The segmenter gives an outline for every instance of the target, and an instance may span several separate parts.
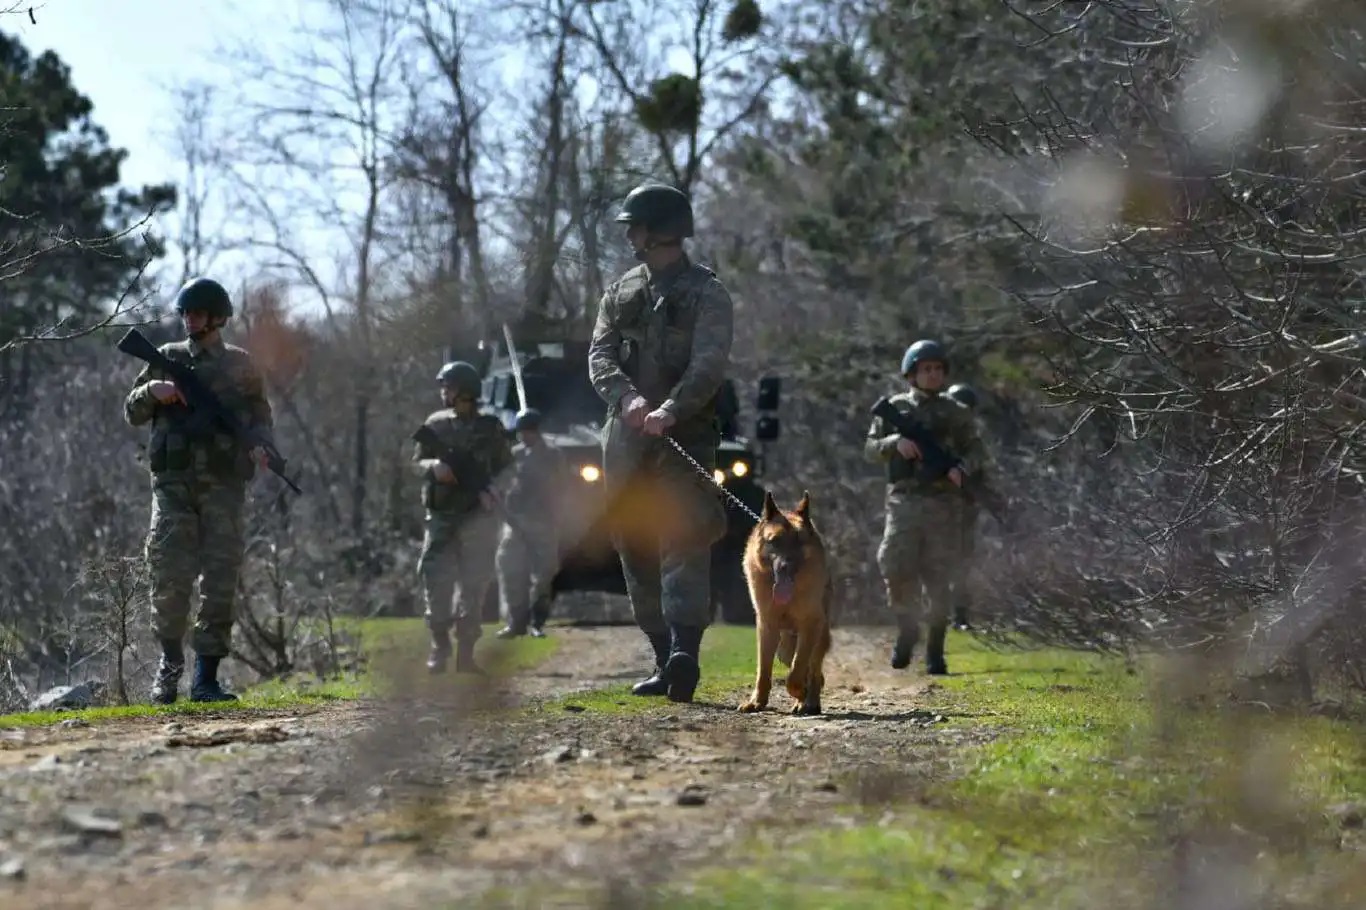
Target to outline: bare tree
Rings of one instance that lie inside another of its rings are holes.
[[[452,354],[459,339],[467,337],[472,326],[485,335],[493,309],[494,295],[484,248],[479,166],[487,152],[485,116],[490,104],[490,92],[475,79],[477,42],[489,36],[476,31],[475,21],[491,22],[492,12],[451,0],[409,0],[406,14],[416,33],[414,61],[405,74],[408,102],[407,118],[396,149],[393,172],[439,212],[434,223],[445,239],[432,272],[424,281],[442,301],[440,308],[449,318],[444,330]]]
[[[773,40],[782,15],[764,14],[755,0],[740,0],[724,5],[716,0],[693,0],[685,6],[667,7],[629,2],[577,3],[578,34],[595,51],[610,76],[614,88],[625,97],[638,123],[657,145],[658,165],[677,187],[691,193],[712,150],[741,124],[762,110],[768,90],[778,76],[779,51]],[[687,55],[691,72],[667,74],[656,49],[680,49]],[[645,35],[664,38],[663,46],[642,40]]]
[[[272,248],[319,294],[351,351],[350,398],[354,408],[351,431],[350,528],[357,540],[364,536],[370,453],[370,417],[375,395],[372,347],[382,254],[382,207],[391,184],[387,162],[397,140],[397,107],[395,94],[405,25],[398,0],[328,0],[317,7],[323,21],[307,25],[296,36],[294,56],[279,63],[245,51],[239,63],[260,75],[247,89],[250,143],[240,151],[247,164],[237,166],[244,203],[282,229],[285,222],[276,202],[282,188],[295,201],[289,220],[304,218],[342,230],[352,271],[345,291],[330,288],[299,244],[283,236],[257,242]],[[350,318],[343,329],[332,308],[337,297],[350,303]],[[295,184],[292,192],[261,178],[273,170]]]
[[[121,706],[129,704],[127,663],[135,644],[141,637],[137,632],[148,592],[144,561],[139,557],[108,555],[90,559],[82,568],[77,582],[84,597],[90,605],[87,617],[95,653],[105,652],[108,656],[113,674],[112,690]]]
[[[169,142],[179,158],[183,171],[178,192],[179,211],[176,230],[172,240],[181,261],[180,284],[211,271],[220,254],[228,247],[229,239],[222,197],[224,175],[224,142],[216,116],[217,90],[205,82],[172,86],[173,107],[179,114]]]
[[[982,135],[1040,182],[1033,209],[1013,217],[1031,261],[1017,292],[1029,316],[1051,333],[1047,348],[1055,398],[1077,416],[1068,439],[1099,429],[1130,471],[1142,472],[1142,488],[1103,503],[1078,523],[1076,496],[1053,505],[1074,533],[1075,558],[1025,596],[1029,621],[1057,628],[1057,617],[1083,627],[1099,602],[1122,621],[1108,631],[1215,649],[1240,642],[1258,674],[1283,665],[1302,676],[1309,642],[1342,642],[1343,631],[1360,626],[1359,581],[1353,569],[1361,538],[1363,455],[1359,439],[1366,389],[1360,369],[1359,306],[1361,132],[1366,84],[1352,63],[1361,53],[1361,11],[1347,4],[1319,3],[1310,18],[1276,21],[1277,41],[1266,43],[1272,11],[1249,8],[1220,22],[1178,18],[1162,6],[1114,0],[1080,9],[1036,13],[1040,35],[1079,33],[1135,49],[1117,63],[1121,78],[1089,103],[1054,104]],[[1102,561],[1093,542],[1114,539]]]

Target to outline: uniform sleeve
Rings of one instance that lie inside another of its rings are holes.
[[[257,432],[267,444],[274,446],[273,425],[273,410],[268,398],[264,376],[260,369],[248,357],[243,376],[243,398],[246,408],[250,427]]]
[[[954,420],[954,438],[951,452],[957,457],[964,473],[972,478],[983,468],[986,455],[976,419],[971,413],[964,409]]]
[[[699,299],[688,367],[660,408],[669,412],[677,419],[682,420],[694,415],[716,395],[729,367],[734,325],[734,310],[732,298],[721,283],[709,278]]]
[[[874,462],[887,462],[895,452],[900,435],[894,432],[889,433],[889,428],[881,417],[874,417],[865,439],[864,454],[866,460]]]
[[[159,404],[150,392],[150,384],[160,378],[159,371],[153,370],[150,365],[143,367],[133,382],[132,387],[125,400],[124,416],[127,423],[135,428],[151,421]]]
[[[431,447],[415,440],[411,460],[414,473],[424,479],[431,479],[431,471],[437,460],[438,453]]]
[[[620,360],[620,353],[623,339],[617,323],[618,309],[615,304],[616,287],[603,294],[599,304],[598,313],[588,353],[590,380],[594,388],[610,408],[617,405],[626,394],[635,392],[634,385],[623,370]]]
[[[491,449],[491,466],[492,474],[495,480],[505,474],[513,464],[514,460],[511,443],[503,429],[502,424],[495,418],[490,416],[488,419],[490,427]]]

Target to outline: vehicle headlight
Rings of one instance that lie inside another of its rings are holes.
[[[747,475],[749,471],[749,466],[746,462],[737,460],[730,466],[730,472],[736,477],[743,477]]]
[[[713,478],[716,484],[719,485],[723,484],[726,476],[725,472],[719,469],[715,469],[713,472]]]
[[[601,477],[601,471],[596,465],[586,464],[579,468],[579,476],[585,481],[589,483],[597,482]]]

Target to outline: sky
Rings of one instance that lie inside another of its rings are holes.
[[[182,81],[197,79],[218,81],[221,77],[214,64],[214,36],[236,30],[249,21],[268,22],[279,5],[265,0],[38,0],[32,3],[36,25],[24,14],[0,21],[0,27],[18,35],[32,54],[52,49],[70,68],[75,86],[93,102],[95,120],[108,131],[112,144],[131,152],[121,174],[129,185],[160,182],[178,167],[157,133],[172,128],[173,114],[167,89]]]
[[[110,144],[129,151],[121,170],[122,184],[130,187],[180,180],[182,169],[169,136],[177,122],[171,93],[175,86],[198,81],[222,85],[227,76],[217,61],[217,48],[223,43],[280,22],[281,0],[33,0],[33,23],[26,13],[0,18],[0,28],[18,35],[32,55],[51,49],[70,68],[73,85],[93,102],[93,119],[108,132]],[[172,259],[166,273],[179,277],[179,262]],[[238,257],[237,267],[251,272],[247,257]],[[172,215],[158,224],[164,232],[174,224]],[[16,0],[0,0],[2,10]]]
[[[232,90],[236,83],[222,62],[222,49],[248,39],[261,53],[285,53],[295,29],[290,29],[304,10],[317,7],[306,0],[0,0],[0,9],[33,7],[34,23],[25,12],[0,16],[0,29],[18,35],[32,55],[51,49],[70,68],[73,84],[94,103],[93,119],[107,131],[111,144],[129,152],[121,171],[123,185],[132,188],[163,182],[181,183],[183,169],[170,135],[179,122],[171,91],[188,83],[206,83]],[[313,266],[328,284],[336,283],[338,251],[346,247],[336,228],[304,228],[301,242]],[[242,252],[217,261],[214,274],[231,286],[258,273],[260,260]],[[499,79],[523,79],[527,77],[518,54],[507,54],[497,65]],[[178,279],[182,271],[178,256],[171,253],[163,267],[164,284]],[[321,310],[304,295],[293,295],[294,307],[313,314]],[[671,49],[667,64],[679,69],[687,61],[680,49]],[[157,226],[164,235],[175,228],[175,215],[162,216]],[[173,285],[160,290],[173,293]]]

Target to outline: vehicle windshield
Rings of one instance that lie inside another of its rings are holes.
[[[605,416],[605,404],[592,386],[584,363],[570,360],[546,358],[535,358],[524,364],[523,375],[529,405],[541,412],[546,428],[551,431],[563,430],[574,424],[601,424]]]
[[[573,425],[603,425],[607,408],[589,380],[585,349],[582,357],[557,355],[559,351],[552,352],[549,357],[544,349],[539,356],[533,355],[523,363],[523,377],[529,406],[541,412],[545,428],[551,432],[563,432]],[[734,439],[738,434],[739,403],[733,382],[727,378],[718,391],[717,412],[723,438]],[[516,408],[517,399],[510,370],[500,372],[498,391],[493,394],[499,407]]]

